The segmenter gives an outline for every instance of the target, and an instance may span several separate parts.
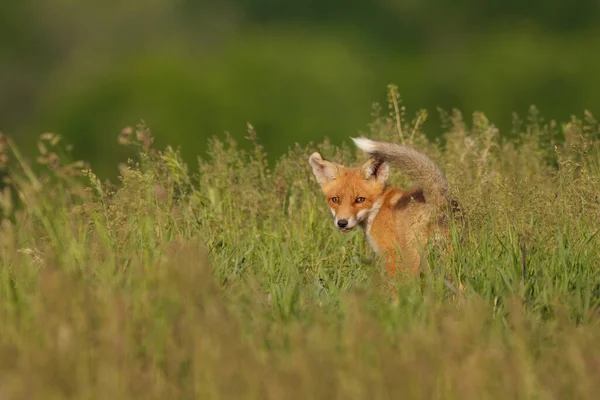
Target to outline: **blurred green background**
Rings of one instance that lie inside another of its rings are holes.
[[[116,140],[121,129],[144,119],[157,137],[158,144],[180,146],[185,157],[192,162],[205,150],[207,137],[229,131],[239,140],[246,135],[246,122],[252,122],[268,152],[275,157],[297,142],[302,144],[328,136],[338,143],[367,126],[373,102],[384,102],[387,83],[396,83],[410,114],[423,107],[435,115],[435,107],[459,108],[467,114],[483,110],[502,130],[510,127],[513,111],[525,116],[530,104],[536,104],[544,116],[563,120],[586,109],[597,115],[600,92],[600,2],[596,0],[404,0],[328,0],[283,1],[279,0],[110,0],[100,1],[64,0],[5,0],[0,3],[0,129],[33,152],[36,138],[45,131],[59,133],[75,146],[75,157],[88,160],[103,177],[117,174],[117,161],[126,157]],[[434,117],[425,127],[435,133],[438,128]]]

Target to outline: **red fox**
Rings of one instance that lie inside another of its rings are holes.
[[[428,239],[448,236],[447,219],[439,217],[448,204],[456,205],[448,196],[448,183],[439,166],[427,156],[411,148],[394,143],[375,141],[364,138],[352,138],[357,147],[372,157],[359,168],[350,168],[325,160],[316,152],[310,156],[309,161],[316,179],[321,187],[334,218],[335,226],[343,232],[349,232],[358,225],[364,230],[368,242],[374,251],[385,256],[387,273],[395,278],[398,267],[411,270],[415,275],[419,275],[422,250]],[[386,185],[391,165],[397,166],[407,173],[416,183],[418,187],[407,191]]]

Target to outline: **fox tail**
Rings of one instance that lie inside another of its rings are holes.
[[[448,190],[448,183],[443,173],[437,164],[427,156],[409,147],[395,143],[376,141],[361,137],[362,138],[352,138],[357,147],[366,153],[379,160],[387,162],[399,168],[409,175],[422,191],[426,203],[436,206],[444,204],[447,200]]]

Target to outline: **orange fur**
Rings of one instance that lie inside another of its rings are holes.
[[[334,217],[334,222],[342,232],[348,232],[358,225],[364,230],[369,243],[374,250],[385,257],[387,273],[395,278],[398,268],[410,270],[415,275],[419,274],[423,248],[430,237],[448,237],[448,230],[444,218],[439,218],[438,212],[448,204],[446,180],[436,164],[424,155],[404,146],[389,143],[358,139],[356,144],[373,156],[362,166],[357,168],[350,168],[324,160],[319,153],[312,153],[309,162],[325,196]],[[399,166],[417,181],[417,188],[408,191],[387,186],[386,182],[389,172],[389,163]]]

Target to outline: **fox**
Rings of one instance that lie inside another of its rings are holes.
[[[373,250],[384,257],[386,270],[390,277],[395,278],[400,270],[411,272],[416,276],[420,274],[423,249],[428,241],[433,239],[448,242],[449,235],[448,220],[443,213],[450,208],[457,210],[457,202],[450,198],[448,181],[439,166],[429,157],[413,148],[391,142],[377,141],[362,137],[351,138],[357,147],[371,157],[360,167],[348,167],[326,160],[317,152],[312,153],[308,160],[316,180],[320,186],[332,214],[335,227],[345,234],[358,226],[364,231],[368,243]],[[416,183],[416,187],[406,190],[387,185],[391,165],[400,168]]]

